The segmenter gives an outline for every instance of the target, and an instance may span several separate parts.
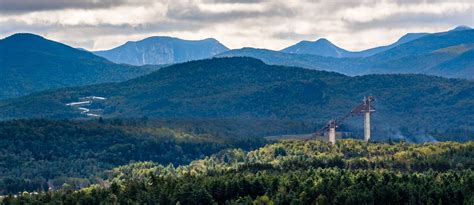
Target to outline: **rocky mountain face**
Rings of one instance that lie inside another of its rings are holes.
[[[133,65],[160,64],[170,64],[202,59],[213,57],[213,56],[228,50],[229,49],[216,40],[211,38],[202,40],[198,40],[192,41],[169,37],[150,37],[140,41],[128,42],[118,47],[111,49],[112,50],[98,51],[94,52],[95,55],[101,56],[113,62]]]

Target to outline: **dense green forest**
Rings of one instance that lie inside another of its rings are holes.
[[[474,142],[460,143],[451,142],[418,144],[396,143],[368,143],[352,140],[341,140],[334,146],[322,141],[311,140],[309,141],[285,141],[273,144],[248,152],[238,149],[225,150],[204,159],[194,161],[187,165],[175,167],[170,165],[166,166],[150,162],[141,162],[115,168],[106,174],[107,179],[98,184],[77,191],[67,186],[62,190],[39,193],[25,193],[15,196],[5,196],[3,203],[10,204],[30,203],[35,204],[51,203],[56,204],[97,204],[101,203],[120,204],[136,203],[141,204],[474,204],[474,161]]]
[[[108,99],[93,103],[92,108],[103,109],[102,117],[136,118],[147,117],[151,119],[160,118],[203,118],[265,119],[296,120],[311,121],[322,124],[333,118],[342,116],[360,103],[364,96],[370,94],[376,97],[376,113],[373,117],[373,131],[375,139],[386,139],[392,135],[400,135],[410,137],[412,141],[419,142],[417,136],[441,136],[449,134],[454,138],[465,138],[472,139],[474,127],[474,82],[465,80],[451,79],[421,75],[371,75],[350,77],[335,73],[289,67],[266,65],[261,61],[250,58],[218,58],[173,65],[159,70],[151,74],[121,83],[106,84],[44,92],[17,99],[0,102],[0,119],[25,118],[82,118],[86,117],[81,111],[65,104],[79,101],[84,96],[100,96]],[[347,127],[353,131],[362,130],[362,120],[359,116],[346,121]],[[449,133],[451,127],[455,127],[461,132]]]
[[[103,171],[118,166],[140,161],[151,161],[162,164],[172,164],[177,165],[186,164],[193,160],[205,157],[227,148],[240,148],[248,150],[262,146],[266,142],[261,138],[251,138],[231,136],[227,136],[227,132],[208,126],[204,126],[200,129],[192,129],[191,122],[184,122],[180,125],[169,121],[155,122],[144,120],[119,120],[70,121],[40,120],[21,120],[0,122],[0,194],[13,193],[20,191],[36,191],[61,188],[65,183],[77,188],[84,187],[97,182],[97,176]],[[167,128],[174,125],[174,128]]]

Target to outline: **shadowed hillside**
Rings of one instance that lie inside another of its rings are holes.
[[[123,81],[149,73],[157,69],[159,67],[136,67],[124,65],[117,65],[101,57],[96,56],[90,52],[79,50],[57,42],[55,42],[33,34],[16,34],[0,40],[0,99],[10,98],[22,96],[35,92],[50,89],[92,84]]]
[[[86,96],[101,96],[107,99],[92,103],[89,108],[102,110],[102,117],[197,118],[283,119],[310,120],[317,123],[326,123],[329,119],[343,115],[360,102],[364,96],[370,94],[376,96],[376,104],[377,112],[374,116],[374,132],[385,133],[379,136],[400,135],[442,134],[454,126],[458,129],[468,131],[473,130],[474,114],[474,82],[421,75],[371,75],[356,77],[350,77],[339,74],[298,68],[267,65],[258,60],[247,58],[219,58],[179,64],[164,68],[149,75],[121,83],[90,86],[41,93],[0,103],[0,117],[4,119],[41,117],[58,118],[85,118],[81,110],[65,104],[79,101]],[[356,130],[361,127],[361,118],[354,118],[346,124]]]

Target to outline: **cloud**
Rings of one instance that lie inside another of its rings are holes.
[[[410,32],[436,32],[448,30],[458,25],[474,26],[474,3],[468,0],[342,0],[327,1],[323,0],[183,0],[158,0],[154,1],[136,0],[77,0],[73,1],[55,0],[0,0],[0,38],[18,32],[33,32],[61,42],[65,42],[75,47],[79,46],[94,50],[111,48],[130,40],[139,40],[148,36],[169,35],[187,39],[200,39],[213,37],[232,48],[248,46],[274,49],[278,50],[302,40],[315,40],[322,37],[328,38],[337,45],[350,50],[359,50],[391,43],[404,34]]]
[[[292,11],[276,5],[260,4],[249,7],[248,5],[240,4],[220,4],[218,5],[196,5],[192,7],[188,5],[176,5],[169,7],[167,13],[167,17],[173,20],[178,20],[192,22],[207,22],[213,24],[219,22],[229,22],[238,21],[244,19],[249,19],[268,18],[282,16],[292,16]]]
[[[69,9],[87,9],[108,8],[129,3],[125,0],[64,0],[0,0],[0,11],[3,12],[14,13],[18,13],[38,11],[52,10]]]
[[[264,0],[207,0],[204,2],[209,3],[247,3],[245,4],[260,3],[266,1]]]

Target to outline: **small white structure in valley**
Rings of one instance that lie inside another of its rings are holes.
[[[101,117],[102,110],[101,109],[93,108],[95,106],[91,106],[94,102],[103,101],[107,99],[108,98],[96,96],[88,96],[86,97],[82,97],[78,99],[81,101],[67,103],[66,106],[74,107],[80,111],[80,113],[88,117],[92,117],[96,118],[97,117]]]

